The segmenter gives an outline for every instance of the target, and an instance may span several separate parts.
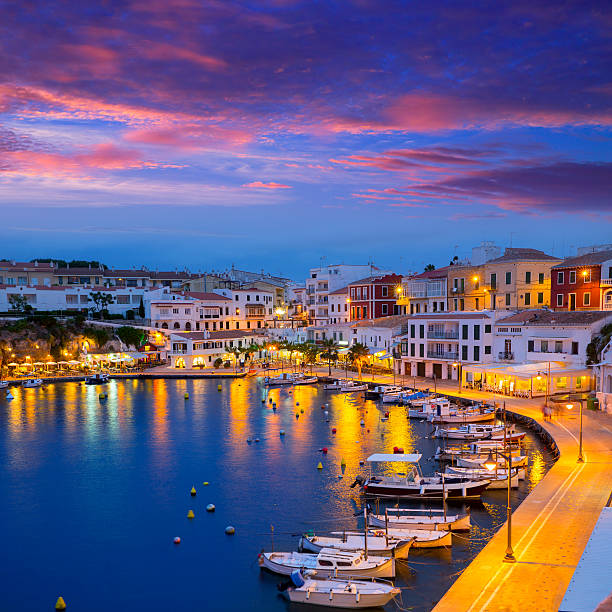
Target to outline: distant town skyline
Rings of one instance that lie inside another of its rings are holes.
[[[0,93],[0,238],[4,255],[27,259],[38,256],[74,257],[166,267],[218,268],[233,264],[245,268],[260,268],[295,277],[327,255],[328,262],[377,262],[401,272],[431,263],[443,266],[456,250],[460,256],[482,240],[539,248],[561,257],[574,254],[577,246],[610,242],[612,223],[612,162],[610,152],[612,50],[609,15],[601,3],[437,3],[359,2],[343,5],[276,1],[258,3],[134,0],[117,9],[84,3],[53,7],[38,1],[11,6],[3,18],[3,76]]]

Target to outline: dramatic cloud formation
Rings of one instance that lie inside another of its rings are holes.
[[[506,228],[535,213],[545,217],[558,234],[571,226],[566,219],[593,215],[590,227],[600,231],[598,221],[610,214],[610,133],[612,121],[612,17],[608,6],[597,2],[500,2],[442,3],[363,0],[344,5],[275,0],[239,3],[229,0],[129,0],[121,5],[86,2],[49,5],[39,0],[4,5],[0,25],[2,60],[0,64],[0,183],[3,210],[23,204],[80,208],[107,203],[138,209],[150,205],[205,207],[252,209],[265,206],[267,224],[260,231],[283,229],[286,219],[305,216],[319,227],[343,226],[349,236],[384,220],[396,233],[402,230],[402,207],[420,208],[425,221],[453,220],[453,229],[486,227],[502,218]],[[330,240],[299,223],[298,233],[317,254],[329,247]],[[284,212],[273,219],[267,213],[270,203]],[[215,222],[234,223],[234,215]],[[586,228],[583,243],[592,237]]]

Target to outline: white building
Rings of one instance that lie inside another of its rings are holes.
[[[245,348],[255,344],[262,345],[263,337],[254,331],[242,330],[224,330],[222,331],[204,331],[178,332],[170,334],[170,349],[168,353],[170,358],[170,367],[180,369],[187,369],[213,367],[216,360],[221,359],[225,362],[230,361],[235,363],[235,356],[229,351],[233,348]]]
[[[352,282],[377,273],[389,273],[371,265],[355,265],[339,264],[318,267],[310,269],[309,278],[305,280],[306,294],[306,305],[308,309],[308,317],[311,324],[318,325],[326,325],[330,320],[329,293],[348,285]]]
[[[407,331],[401,337],[401,361],[398,366],[401,375],[457,380],[462,370],[469,364],[482,364],[493,360],[493,327],[496,316],[495,312],[482,311],[470,313],[436,313],[408,316],[406,323]]]
[[[401,295],[397,301],[398,306],[403,307],[402,312],[405,314],[414,314],[443,312],[446,310],[447,294],[447,278],[449,265],[446,267],[427,271],[420,274],[409,277],[404,277],[401,284],[402,290]]]
[[[612,339],[603,350],[601,354],[600,363],[593,367],[594,372],[596,376],[596,396],[599,401],[599,408],[608,413],[612,413]]]
[[[350,309],[349,288],[346,286],[329,293],[328,298],[328,304],[329,308],[328,312],[329,318],[329,323],[333,324],[342,323],[346,323],[350,321]]]

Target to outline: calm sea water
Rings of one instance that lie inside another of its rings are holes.
[[[260,571],[256,558],[261,549],[295,550],[299,532],[311,529],[322,532],[363,525],[354,514],[363,508],[357,489],[348,488],[357,473],[366,473],[358,462],[373,452],[390,451],[395,446],[424,453],[423,472],[432,473],[436,464],[429,459],[437,446],[428,424],[407,420],[404,407],[383,407],[358,395],[334,395],[317,386],[270,390],[253,379],[220,381],[189,380],[113,381],[105,387],[109,398],[100,403],[97,388],[75,383],[49,385],[42,389],[14,389],[11,403],[0,394],[0,524],[2,547],[0,605],[3,610],[35,611],[52,610],[58,595],[64,596],[70,612],[111,610],[291,610],[275,589],[281,578]],[[411,551],[408,564],[399,575],[403,606],[415,610],[429,610],[505,519],[505,491],[487,492],[481,505],[472,505],[473,531],[454,538],[452,550]],[[551,458],[533,438],[528,439],[531,455],[528,478],[513,496],[515,506],[544,475]],[[342,457],[347,462],[343,478],[338,479]],[[227,524],[236,528],[234,537],[223,533]],[[208,503],[216,504],[215,514],[204,511]],[[390,410],[389,422],[379,420],[385,410]],[[278,404],[276,414],[269,405],[268,396]],[[195,511],[195,520],[186,519],[189,508]],[[189,496],[192,485],[198,490],[196,498]],[[181,536],[181,545],[173,545],[174,536]],[[326,456],[318,451],[325,445],[330,450]],[[261,439],[248,445],[248,437]],[[315,469],[320,460],[324,470]],[[320,407],[326,403],[329,415]]]

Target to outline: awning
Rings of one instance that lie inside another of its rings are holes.
[[[419,462],[422,456],[421,454],[393,454],[377,453],[368,457],[366,461],[371,463],[380,462],[398,462],[415,463]]]
[[[74,360],[72,360],[67,362],[70,365],[80,365],[81,362]]]
[[[50,361],[46,362],[46,365],[56,365],[56,362],[54,361]]]
[[[19,364],[14,362],[12,362],[7,365],[10,367],[15,367],[19,366]]]

